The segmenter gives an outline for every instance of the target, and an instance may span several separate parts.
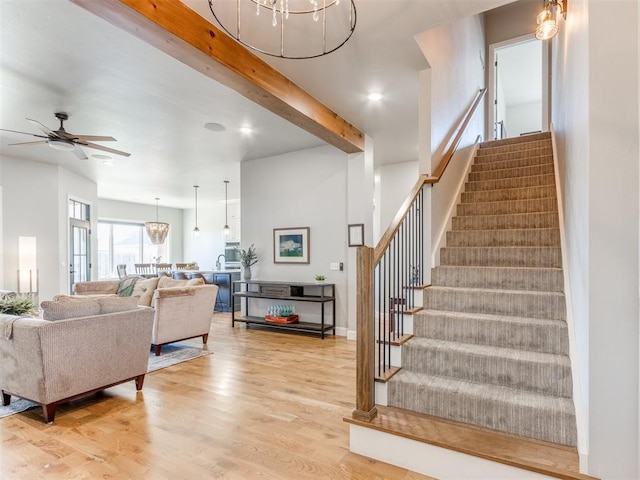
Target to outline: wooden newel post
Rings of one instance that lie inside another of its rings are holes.
[[[374,290],[373,257],[374,249],[361,245],[357,250],[356,269],[357,267],[356,288],[358,299],[356,307],[357,333],[356,408],[351,415],[356,420],[371,421],[377,414],[375,403],[374,378],[375,374],[375,352],[374,305],[373,294]]]

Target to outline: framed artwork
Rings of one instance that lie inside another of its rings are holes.
[[[348,243],[349,247],[356,246],[360,246],[364,245],[364,224],[348,224]]]
[[[309,239],[310,227],[299,227],[295,228],[273,228],[274,240],[274,263],[287,263],[291,264],[295,263],[306,264],[310,263],[310,254]]]

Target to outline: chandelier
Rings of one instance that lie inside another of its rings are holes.
[[[227,0],[208,0],[211,12],[223,30],[240,43],[254,50],[267,55],[289,59],[306,59],[319,57],[334,52],[345,44],[354,32],[357,18],[354,0],[235,0],[235,3]]]
[[[156,220],[154,223],[153,221],[145,222],[145,229],[153,245],[163,244],[167,236],[169,229],[169,224],[164,222],[158,222],[158,202],[160,198],[156,197]]]

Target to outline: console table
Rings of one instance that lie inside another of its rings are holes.
[[[232,294],[234,298],[244,299],[245,315],[236,315],[236,311],[232,311],[232,326],[235,327],[235,321],[244,322],[248,325],[253,324],[277,329],[295,331],[319,334],[323,340],[326,332],[331,332],[335,336],[335,284],[324,283],[318,284],[314,283],[249,280],[250,281],[234,281]],[[287,324],[268,323],[263,316],[252,316],[249,309],[250,299],[271,299],[280,301],[307,302],[317,303],[320,307],[321,323],[302,322]],[[332,307],[331,324],[326,324],[325,319],[325,303],[331,303]]]

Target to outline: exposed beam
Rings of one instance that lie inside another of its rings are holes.
[[[173,0],[69,0],[76,4],[140,38],[176,59],[237,92],[265,108],[347,153],[363,152],[364,147],[364,134],[258,57],[250,52],[197,13],[181,2]]]

